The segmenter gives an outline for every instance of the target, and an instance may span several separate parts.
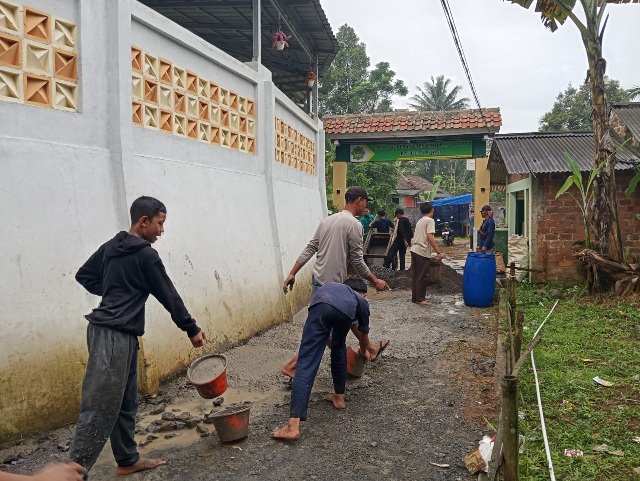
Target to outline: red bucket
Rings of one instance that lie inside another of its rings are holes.
[[[246,401],[242,403],[231,405],[216,413],[211,414],[210,417],[213,421],[216,431],[221,442],[225,443],[241,439],[247,436],[248,432],[250,409],[252,405],[250,402]]]
[[[214,354],[210,354],[201,357],[193,361],[190,365],[187,371],[187,375],[189,382],[195,386],[200,396],[206,399],[212,399],[221,395],[227,390],[227,376],[226,372],[227,364],[227,359],[224,355]]]
[[[366,359],[351,347],[347,347],[347,371],[349,375],[356,377],[360,377],[363,375]]]

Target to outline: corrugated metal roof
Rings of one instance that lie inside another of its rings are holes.
[[[490,163],[504,163],[508,174],[571,172],[564,158],[564,153],[568,153],[579,166],[582,171],[590,171],[593,167],[594,145],[593,132],[568,132],[554,133],[536,132],[538,133],[508,134],[495,135],[490,156]],[[623,148],[616,153],[618,161],[616,165],[616,170],[623,170],[632,169],[640,160],[627,149]]]
[[[640,102],[633,102],[635,103],[614,104],[612,110],[625,125],[634,137],[640,141]]]
[[[339,49],[339,45],[319,0],[288,1],[266,0],[262,2],[262,63],[272,72],[274,83],[286,94],[298,94],[298,99],[305,99],[308,89],[304,80],[311,67],[311,60],[302,43],[318,58],[320,78],[326,72]],[[251,61],[253,52],[253,16],[251,0],[138,0],[142,3],[185,28],[239,60],[245,62]],[[272,35],[277,31],[279,24],[285,33],[293,36],[286,51],[278,51],[272,48]],[[295,33],[301,37],[296,39]]]

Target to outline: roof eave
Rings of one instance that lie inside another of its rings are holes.
[[[416,131],[406,130],[398,130],[366,132],[348,132],[332,133],[325,131],[326,138],[330,140],[381,140],[379,139],[389,140],[395,137],[399,140],[436,138],[444,136],[450,137],[454,136],[463,137],[469,136],[492,135],[496,134],[499,130],[501,126],[489,126],[491,127],[468,128],[438,129],[433,129]]]

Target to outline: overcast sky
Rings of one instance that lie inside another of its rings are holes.
[[[569,20],[553,34],[543,27],[538,13],[501,0],[449,0],[450,5],[482,107],[500,107],[503,120],[501,133],[537,131],[540,117],[551,108],[558,93],[572,83],[577,86],[584,81],[587,68],[586,55],[577,29]],[[381,61],[388,61],[398,77],[405,82],[410,92],[408,98],[394,100],[394,108],[405,108],[409,97],[417,92],[415,86],[434,76],[443,74],[464,87],[464,97],[472,97],[439,0],[320,0],[335,32],[345,23],[350,24],[367,47],[372,66]],[[630,5],[608,5],[610,16],[604,40],[604,56],[608,63],[607,74],[627,88],[640,85],[640,4]]]

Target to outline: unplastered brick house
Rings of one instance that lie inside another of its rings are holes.
[[[593,132],[538,132],[496,135],[489,158],[489,167],[492,185],[506,185],[507,220],[509,235],[517,234],[526,237],[529,248],[529,265],[533,270],[532,281],[557,281],[568,284],[585,278],[580,263],[572,254],[572,247],[575,243],[584,241],[584,226],[580,209],[571,195],[555,196],[571,173],[563,155],[567,152],[584,173],[591,171],[594,148]],[[639,146],[640,132],[640,103],[615,104],[612,109],[612,136],[618,143],[624,139],[631,138],[617,153],[616,178],[619,218],[624,248],[628,248],[630,255],[640,255],[640,222],[636,216],[640,209],[640,192],[636,191],[629,198],[624,193],[640,164]],[[577,190],[572,193],[579,198]]]

